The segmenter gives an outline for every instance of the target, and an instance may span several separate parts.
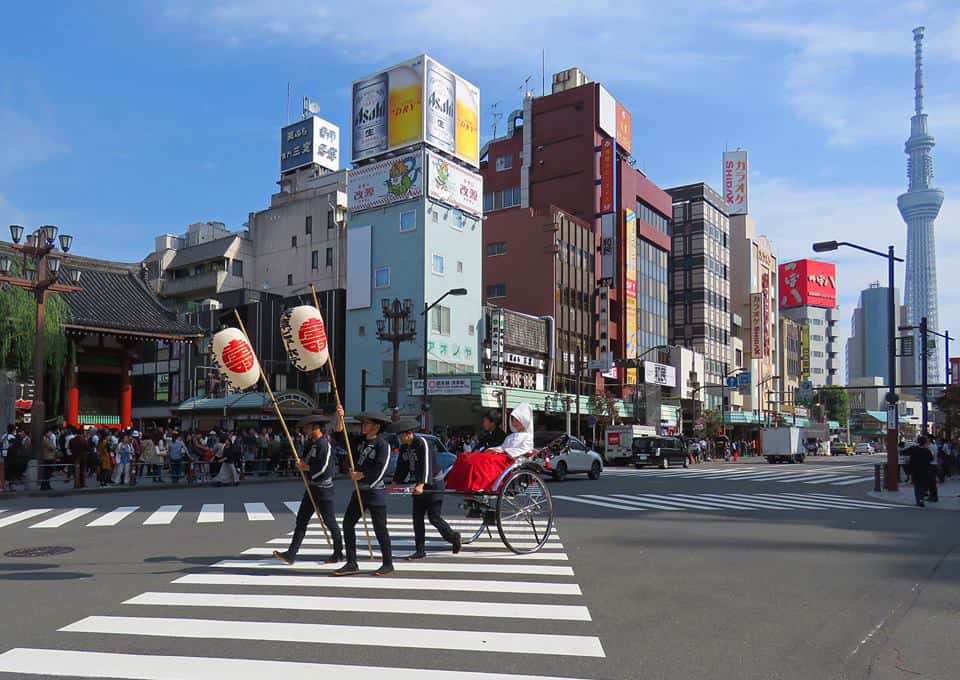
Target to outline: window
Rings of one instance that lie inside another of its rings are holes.
[[[513,167],[513,159],[512,155],[498,156],[496,159],[496,171],[502,171],[510,169]]]
[[[335,218],[335,214],[333,210],[329,210],[327,213],[327,229],[333,229],[337,226]]]
[[[297,237],[298,236],[294,235],[291,238],[291,246],[292,248],[296,248],[298,244],[297,243]]]
[[[305,234],[312,234],[312,216],[306,216],[305,221]]]
[[[287,277],[287,285],[289,286],[293,285],[293,276],[292,274],[288,274]]]
[[[232,262],[232,272],[233,276],[239,277],[243,278],[243,261],[235,258]]]
[[[483,208],[484,212],[489,212],[493,210],[493,192],[486,192],[483,196]]]
[[[311,253],[311,268],[315,270],[319,268],[319,251],[313,250]]]
[[[457,273],[463,273],[463,262],[461,261],[457,261],[456,265],[456,269]]]
[[[361,337],[365,336],[365,325],[360,325],[358,328],[358,336],[362,336]]]
[[[325,255],[325,263],[327,267],[333,267],[333,252],[334,252],[332,247],[327,247]]]
[[[450,335],[451,321],[451,309],[443,305],[435,307],[432,311],[431,326],[431,332],[443,335]]]
[[[504,255],[507,251],[507,241],[497,241],[494,243],[487,243],[487,257],[494,257],[498,255]]]
[[[375,288],[385,288],[390,286],[390,267],[385,266],[376,268],[374,272],[374,282]]]
[[[416,211],[410,210],[412,211],[403,211],[400,215],[400,231],[403,232],[413,231],[416,227]]]
[[[442,275],[445,273],[445,261],[444,256],[435,254],[432,257],[432,273]]]
[[[486,286],[486,296],[488,299],[501,298],[506,297],[506,284],[492,284]]]

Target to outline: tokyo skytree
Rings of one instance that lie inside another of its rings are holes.
[[[915,113],[911,119],[911,134],[905,144],[905,152],[908,157],[907,172],[909,185],[907,192],[898,197],[898,208],[907,226],[907,239],[905,304],[911,325],[919,326],[922,317],[926,316],[929,330],[939,331],[934,222],[944,200],[943,190],[932,187],[933,173],[932,149],[935,144],[934,137],[928,133],[927,116],[923,111],[923,96],[924,92],[922,43],[924,35],[924,26],[913,29],[915,48]],[[930,333],[928,337],[931,349],[929,353],[928,378],[930,383],[939,383],[939,352],[933,351],[937,338]],[[915,337],[915,381],[919,384],[921,377],[919,358],[921,344],[919,337]]]

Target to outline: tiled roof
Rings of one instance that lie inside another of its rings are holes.
[[[239,235],[231,235],[222,238],[178,250],[166,269],[174,269],[196,263],[223,257]]]

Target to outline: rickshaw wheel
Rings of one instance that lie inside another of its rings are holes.
[[[496,508],[497,528],[504,545],[515,554],[528,554],[540,550],[546,543],[552,532],[554,516],[552,501],[549,491],[541,478],[530,470],[520,469],[510,475],[503,483],[498,493]]]

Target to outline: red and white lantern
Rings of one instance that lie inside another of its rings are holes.
[[[218,366],[230,385],[235,389],[242,390],[255,386],[260,378],[260,368],[255,354],[251,345],[243,333],[238,328],[227,328],[216,333],[213,337],[213,353]]]
[[[281,333],[290,362],[300,371],[314,371],[325,365],[329,358],[328,343],[323,319],[319,310],[311,305],[303,305],[287,309],[281,317]]]

